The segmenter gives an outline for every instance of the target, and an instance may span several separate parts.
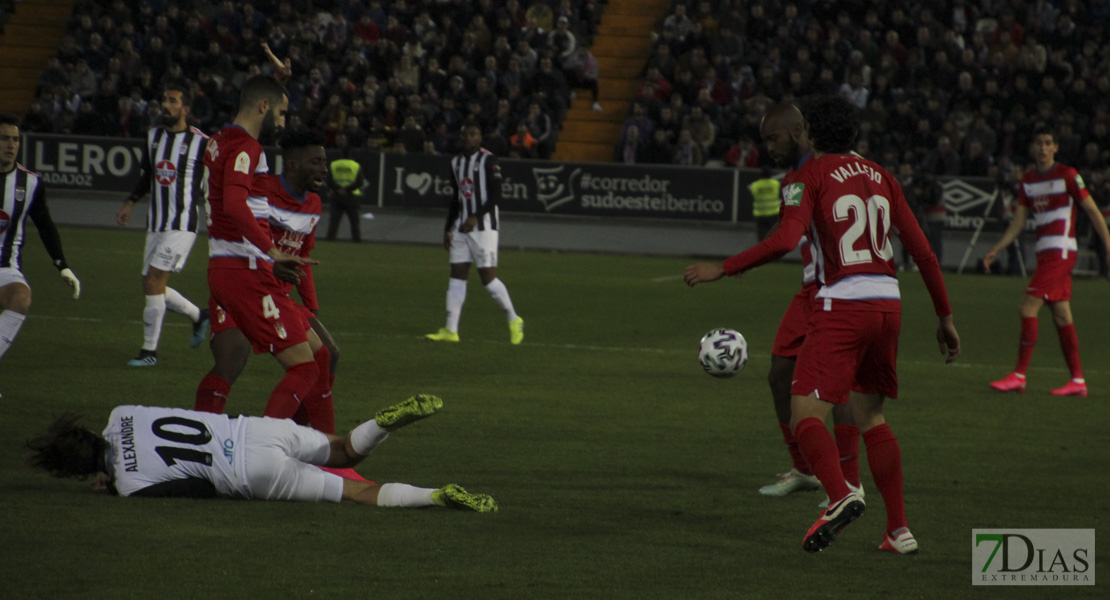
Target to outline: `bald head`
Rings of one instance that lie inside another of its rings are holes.
[[[763,117],[760,128],[760,134],[769,154],[778,165],[793,166],[810,150],[804,129],[804,118],[800,110],[792,104],[786,103],[781,103],[770,108]]]

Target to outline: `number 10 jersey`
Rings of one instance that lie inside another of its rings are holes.
[[[191,479],[210,482],[219,496],[249,497],[245,470],[244,443],[246,419],[230,418],[226,415],[190,411],[182,409],[125,405],[113,409],[103,435],[110,445],[105,462],[108,473],[113,477],[115,487],[120,496],[128,496],[155,485]]]

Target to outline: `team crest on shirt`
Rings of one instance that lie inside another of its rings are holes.
[[[792,183],[782,190],[782,196],[784,205],[787,206],[798,207],[800,205],[804,190],[804,183]]]
[[[0,209],[0,234],[4,233],[8,228],[10,224],[10,215],[4,211]]]
[[[286,330],[284,326],[281,322],[276,322],[274,325],[275,330],[279,338],[283,340],[287,338],[287,334]]]
[[[460,184],[460,192],[464,198],[468,199],[473,197],[474,191],[474,183],[471,178],[467,177],[462,180]]]
[[[173,185],[176,180],[177,173],[175,163],[164,160],[157,163],[155,171],[155,179],[160,185],[167,186]]]
[[[14,194],[14,198],[15,202],[20,202],[25,199],[26,191],[24,187],[20,187],[15,189]]]

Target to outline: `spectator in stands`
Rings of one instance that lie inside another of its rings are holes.
[[[547,34],[547,42],[546,46],[553,52],[560,68],[567,70],[570,62],[575,55],[578,44],[576,37],[570,29],[569,20],[566,16],[562,16],[558,18],[555,30],[551,31]]]
[[[978,140],[972,140],[968,145],[968,151],[966,156],[961,160],[961,166],[960,175],[972,177],[986,177],[989,173],[992,166],[992,162],[989,156],[984,153],[982,145]]]
[[[848,80],[840,86],[839,93],[854,105],[861,110],[867,106],[869,95],[869,89],[864,85],[862,72],[854,71],[848,75]]]
[[[549,115],[543,111],[538,102],[531,102],[528,106],[528,112],[525,119],[529,132],[536,141],[536,151],[538,158],[546,160],[550,158],[554,144],[552,123]]]
[[[603,110],[599,102],[599,63],[586,44],[578,45],[576,50],[570,58],[566,59],[564,66],[567,81],[570,88],[588,89],[591,93],[592,104],[591,109],[599,112]],[[573,90],[570,97],[574,97]]]
[[[536,141],[529,132],[526,124],[523,121],[518,123],[515,129],[515,133],[509,138],[509,156],[514,158],[533,159],[537,157],[535,148]]]
[[[55,119],[44,112],[42,100],[35,98],[30,103],[28,113],[24,115],[20,129],[24,133],[30,132],[41,133],[54,133]]]
[[[398,134],[396,143],[404,146],[406,153],[422,153],[425,140],[425,135],[424,131],[419,125],[416,120],[416,116],[410,113],[406,115],[401,129]]]
[[[937,140],[937,145],[925,157],[922,166],[925,171],[937,175],[947,175],[952,176],[960,174],[961,162],[959,154],[952,148],[951,141],[948,135],[940,135]]]
[[[551,31],[554,27],[555,16],[546,0],[535,0],[527,10],[525,14],[526,23],[533,23],[544,32]]]
[[[542,97],[547,109],[555,115],[558,121],[562,121],[569,97],[569,88],[566,78],[561,71],[555,69],[551,58],[545,56],[540,59],[539,71],[534,75],[531,84],[531,90],[534,95],[538,95]]]
[[[657,129],[654,132],[643,153],[642,162],[646,164],[672,164],[674,158],[675,150],[668,138],[665,130]]]
[[[755,142],[752,134],[744,134],[737,143],[730,147],[725,157],[725,163],[729,166],[745,168],[758,168],[760,164],[761,156],[758,146]]]
[[[717,128],[709,117],[705,115],[700,105],[695,105],[691,107],[690,114],[683,118],[681,130],[688,130],[695,142],[699,145],[703,155],[707,155],[714,144],[717,133]]]
[[[676,146],[673,158],[672,163],[676,165],[691,166],[698,166],[703,164],[703,154],[701,148],[694,140],[689,129],[682,129],[680,132],[678,142]]]
[[[648,154],[648,144],[640,135],[639,129],[633,124],[626,130],[624,138],[617,143],[614,149],[614,162],[625,164],[638,164],[647,162]]]
[[[667,16],[663,22],[663,28],[672,30],[675,36],[679,41],[683,40],[692,28],[693,23],[687,14],[687,8],[685,4],[677,1],[674,5],[673,13]]]

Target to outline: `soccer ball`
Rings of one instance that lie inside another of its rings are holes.
[[[726,378],[734,376],[744,368],[749,358],[748,345],[744,337],[737,331],[725,328],[719,328],[706,333],[700,340],[698,355],[699,362],[705,371],[712,376],[720,378]]]

